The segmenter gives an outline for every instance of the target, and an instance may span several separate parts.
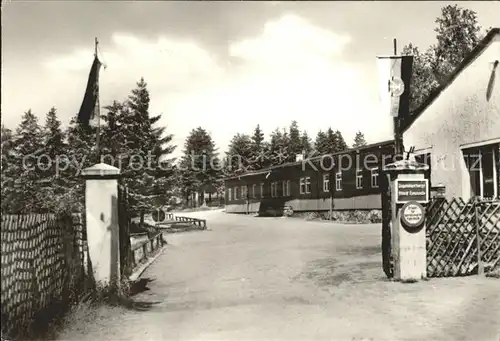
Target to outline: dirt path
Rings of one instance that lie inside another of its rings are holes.
[[[148,286],[149,290],[136,296],[137,300],[160,302],[148,311],[141,312],[115,308],[101,308],[92,323],[74,323],[60,336],[60,340],[338,340],[366,339],[379,340],[500,340],[500,281],[486,278],[438,279],[412,284],[393,283],[385,280],[380,264],[379,227],[375,225],[337,225],[276,218],[257,218],[229,215],[217,211],[192,213],[188,215],[207,217],[210,231],[185,233],[167,236],[169,244],[166,252],[144,273],[143,278],[155,279]]]

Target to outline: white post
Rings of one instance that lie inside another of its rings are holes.
[[[391,230],[392,248],[392,253],[394,261],[394,279],[404,281],[415,281],[427,278],[427,266],[425,212],[425,208],[429,200],[429,188],[428,179],[425,179],[424,172],[428,169],[427,165],[418,163],[411,161],[404,160],[393,163],[386,166],[385,170],[394,174],[391,181],[391,197],[392,225]]]
[[[120,281],[120,259],[118,211],[118,180],[120,173],[119,169],[103,163],[99,163],[82,171],[82,176],[85,180],[85,201],[87,232],[87,242],[95,280],[104,285],[119,285]]]

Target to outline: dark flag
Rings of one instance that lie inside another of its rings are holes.
[[[101,65],[102,65],[97,56],[95,56],[90,72],[86,89],[82,104],[77,118],[78,122],[84,125],[89,125],[90,120],[92,120],[95,116],[96,108],[96,104],[98,100],[99,90],[99,72]]]

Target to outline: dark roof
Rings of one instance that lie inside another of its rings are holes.
[[[319,160],[323,157],[328,156],[332,156],[345,154],[373,148],[379,148],[392,145],[394,144],[394,140],[387,140],[382,142],[370,144],[361,147],[355,148],[350,148],[341,152],[320,155],[303,159],[313,161]],[[275,169],[290,167],[302,164],[303,161],[299,161],[295,162],[291,162],[278,165],[254,171],[243,173],[239,175],[236,175],[225,178],[222,180],[237,179],[243,177],[253,176],[255,175],[266,174]]]
[[[446,82],[441,85],[432,92],[427,98],[421,106],[414,111],[414,113],[405,120],[402,120],[401,124],[401,128],[403,133],[407,131],[410,127],[418,118],[433,102],[437,98],[457,77],[463,70],[475,60],[482,51],[486,48],[496,35],[500,33],[500,28],[492,28],[487,34],[478,44],[462,61],[447,78]]]

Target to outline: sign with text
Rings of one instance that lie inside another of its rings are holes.
[[[417,202],[411,201],[404,204],[401,210],[401,220],[405,229],[410,233],[416,233],[423,229],[425,218],[425,209],[421,204]]]
[[[429,197],[428,180],[426,179],[398,179],[395,180],[396,192],[396,203],[406,203],[412,201],[420,203],[426,203],[429,201]]]

